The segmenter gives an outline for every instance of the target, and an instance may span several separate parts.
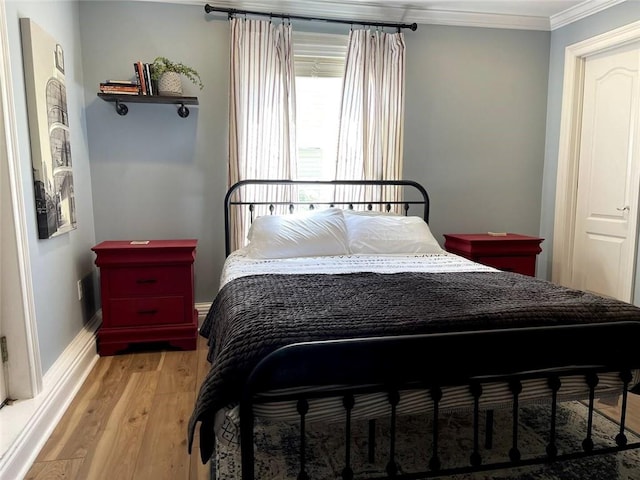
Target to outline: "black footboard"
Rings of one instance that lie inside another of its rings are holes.
[[[385,478],[426,478],[559,461],[640,448],[640,442],[630,442],[625,432],[627,398],[632,386],[632,370],[640,368],[640,359],[634,346],[640,336],[640,322],[619,322],[582,326],[541,327],[398,337],[390,337],[302,343],[282,348],[267,357],[254,369],[241,400],[241,427],[242,479],[254,479],[254,406],[259,403],[290,401],[296,403],[300,426],[298,479],[309,479],[305,463],[307,458],[305,428],[310,399],[329,396],[341,398],[344,411],[345,452],[335,454],[344,458],[343,479],[354,479],[351,463],[351,414],[357,395],[375,392],[386,392],[390,414],[390,437],[388,453]],[[433,403],[433,424],[430,452],[424,452],[429,467],[424,471],[399,474],[396,461],[397,409],[402,391],[418,389],[428,392]],[[438,423],[443,387],[462,386],[468,387],[472,397],[473,437],[467,465],[444,465],[440,458]],[[485,463],[480,452],[480,425],[483,384],[504,381],[511,393],[512,432],[507,461]],[[588,418],[581,451],[559,453],[556,443],[556,418],[558,395],[563,379],[570,375],[582,375],[588,387]],[[547,393],[551,411],[546,434],[547,442],[545,455],[529,456],[520,449],[518,421],[522,383],[531,379],[544,379],[548,387]],[[595,395],[600,375],[606,372],[618,373],[622,382],[622,412],[619,419],[620,429],[610,447],[595,447],[591,437]],[[325,386],[344,385],[329,391],[259,395],[264,392],[298,387],[302,385]],[[451,357],[451,352],[465,352],[471,362]]]

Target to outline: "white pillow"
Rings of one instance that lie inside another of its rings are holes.
[[[427,223],[421,217],[411,216],[366,214],[345,210],[344,215],[347,226],[348,245],[351,253],[358,254],[398,254],[421,253],[445,253],[431,232]]]
[[[254,258],[283,258],[313,256],[342,255],[349,253],[348,249],[346,225],[342,210],[333,208],[323,210],[287,215],[267,215],[256,218],[252,224],[248,235],[249,243],[247,247],[247,255]]]
[[[358,210],[346,209],[342,211],[350,215],[373,216],[396,216],[394,217],[400,216],[400,214],[392,212],[381,211],[377,210]]]

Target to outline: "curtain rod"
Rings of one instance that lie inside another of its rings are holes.
[[[354,25],[385,27],[400,29],[409,29],[413,31],[417,30],[417,23],[408,24],[366,21],[346,20],[326,18],[295,15],[275,13],[269,13],[236,9],[230,8],[217,7],[206,4],[204,8],[206,13],[218,12],[227,13],[230,18],[236,15],[251,15],[266,16],[274,18],[314,21],[318,21],[345,24]]]

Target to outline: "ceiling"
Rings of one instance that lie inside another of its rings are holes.
[[[298,15],[351,19],[355,18],[364,20],[427,24],[433,24],[538,30],[553,30],[610,7],[625,0],[445,0],[270,0],[209,0],[210,5],[219,7]],[[184,3],[196,3],[192,1],[185,0]]]

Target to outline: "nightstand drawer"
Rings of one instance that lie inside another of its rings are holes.
[[[163,266],[159,267],[115,268],[109,273],[109,289],[113,297],[143,296],[150,295],[163,295],[181,293],[185,290],[186,286],[190,284],[190,277],[191,273],[190,269],[182,266]]]
[[[114,299],[110,299],[110,314],[111,318],[110,327],[119,327],[149,325],[158,325],[182,323],[192,320],[189,318],[185,319],[185,310],[184,297],[180,296],[170,296],[166,297],[161,297]]]
[[[479,263],[493,267],[503,271],[515,272],[531,276],[534,276],[535,270],[535,257],[531,256],[528,257],[524,256],[507,256],[499,257],[478,257],[474,260]]]

